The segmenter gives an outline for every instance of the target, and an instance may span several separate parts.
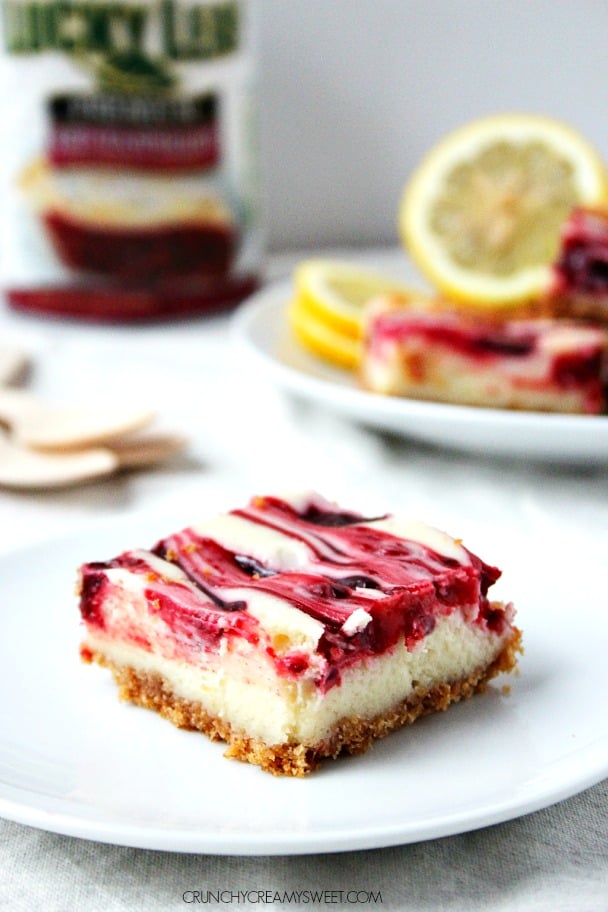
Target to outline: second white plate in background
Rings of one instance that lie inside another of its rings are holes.
[[[306,352],[295,340],[287,323],[286,308],[291,292],[291,283],[285,282],[263,289],[238,311],[234,319],[234,329],[237,342],[258,368],[265,371],[276,384],[288,391],[359,422],[440,446],[482,453],[559,462],[594,464],[608,462],[608,416],[578,416],[476,408],[377,395],[358,388],[355,375],[328,365]]]

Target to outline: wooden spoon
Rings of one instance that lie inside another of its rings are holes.
[[[119,458],[109,450],[101,448],[84,450],[76,453],[51,454],[32,451],[15,444],[4,434],[0,433],[0,486],[16,489],[51,489],[69,486],[113,473],[119,466]]]
[[[148,466],[165,460],[183,450],[187,443],[187,439],[182,435],[160,433],[152,434],[148,433],[144,435],[133,435],[123,438],[115,439],[108,443],[108,447],[117,458],[121,468],[134,468]]]
[[[186,439],[175,435],[158,435],[115,441],[111,447],[88,448],[78,451],[60,452],[44,452],[29,449],[18,444],[0,431],[0,486],[15,489],[53,489],[71,486],[112,474],[121,469],[142,468],[163,461],[185,447]]]
[[[28,365],[28,358],[21,350],[7,346],[0,346],[0,385],[8,384],[18,379],[25,371]]]
[[[0,420],[10,428],[13,439],[19,444],[40,450],[51,452],[74,450],[106,443],[147,426],[154,418],[154,411],[122,403],[74,407],[47,405],[23,390],[3,389],[0,393]]]

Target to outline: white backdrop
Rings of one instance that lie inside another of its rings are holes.
[[[297,245],[372,244],[396,242],[395,214],[401,189],[414,164],[437,138],[470,118],[506,110],[521,110],[557,116],[584,132],[608,159],[608,3],[601,0],[300,0],[256,0],[259,28],[260,139],[264,194],[266,201],[269,245],[275,249]]]

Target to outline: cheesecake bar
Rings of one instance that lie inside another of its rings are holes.
[[[589,319],[608,324],[608,210],[591,209],[579,207],[573,211],[564,224],[561,232],[559,253],[553,267],[553,279],[548,298],[551,306],[558,316]]]
[[[302,776],[314,769],[323,758],[365,751],[378,737],[484,689],[491,678],[514,669],[522,635],[513,622],[513,605],[489,600],[488,591],[501,572],[472,553],[456,538],[420,522],[385,515],[370,518],[342,508],[313,492],[291,497],[255,497],[244,507],[193,525],[158,542],[151,550],[130,550],[111,560],[84,564],[79,571],[80,612],[85,630],[80,653],[85,662],[96,662],[112,670],[121,698],[156,711],[182,728],[202,731],[213,739],[227,741],[226,755],[253,763],[274,774]]]
[[[388,294],[375,299],[368,306],[360,378],[363,387],[376,393],[471,406],[582,414],[598,414],[606,411],[608,376],[608,331],[600,326],[553,318],[486,319],[468,312],[433,309],[419,311]]]

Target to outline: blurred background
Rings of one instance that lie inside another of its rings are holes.
[[[600,0],[510,0],[505,4],[492,0],[329,0],[253,0],[258,22],[261,163],[266,204],[267,240],[271,251],[297,246],[315,248],[327,245],[376,245],[397,243],[396,211],[403,184],[419,159],[441,135],[471,118],[512,109],[555,116],[579,129],[608,159],[608,122],[605,111],[608,88],[608,4]]]

